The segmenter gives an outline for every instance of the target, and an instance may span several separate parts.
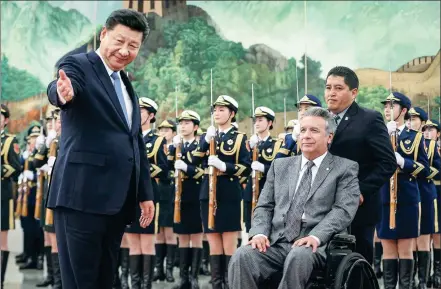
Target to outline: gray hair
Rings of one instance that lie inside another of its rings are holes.
[[[310,107],[303,115],[303,117],[308,117],[306,116],[313,117],[319,117],[324,119],[325,121],[326,127],[326,131],[327,135],[332,134],[330,133],[334,134],[336,130],[336,124],[333,117],[330,112],[323,108],[319,107]]]

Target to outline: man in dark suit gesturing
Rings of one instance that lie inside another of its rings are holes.
[[[356,73],[347,67],[335,67],[329,71],[326,81],[325,98],[328,108],[334,115],[334,119],[338,127],[330,148],[332,154],[355,161],[359,164],[359,172],[358,176],[361,194],[360,199],[360,205],[351,227],[351,232],[356,238],[356,251],[363,255],[371,264],[373,260],[373,240],[375,225],[380,220],[380,198],[379,191],[381,186],[390,179],[396,168],[396,161],[388,133],[381,114],[376,111],[360,107],[355,101],[358,91],[359,82]]]
[[[52,175],[47,207],[54,210],[54,220],[58,246],[63,288],[97,288],[104,289],[112,287],[112,277],[116,266],[117,254],[126,224],[134,220],[136,206],[138,202],[142,210],[140,224],[145,227],[152,221],[154,214],[153,193],[150,181],[149,166],[141,133],[139,108],[136,95],[123,69],[136,58],[142,43],[149,33],[148,24],[143,14],[127,9],[122,9],[113,12],[108,18],[100,36],[101,44],[98,50],[89,53],[70,56],[60,63],[58,79],[48,85],[48,97],[51,103],[62,109],[62,130],[59,151]]]

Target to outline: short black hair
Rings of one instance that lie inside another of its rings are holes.
[[[146,16],[143,14],[134,10],[128,9],[120,9],[113,11],[106,21],[105,26],[107,30],[112,30],[116,25],[120,24],[126,26],[135,31],[142,32],[143,36],[142,37],[142,42],[146,39],[149,34],[150,30],[147,20]]]
[[[338,66],[333,68],[328,72],[326,79],[327,80],[329,76],[333,75],[334,76],[339,76],[344,78],[344,83],[348,86],[350,90],[359,88],[359,81],[357,76],[355,72],[349,68],[347,67],[342,66]]]

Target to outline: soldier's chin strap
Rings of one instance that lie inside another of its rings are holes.
[[[218,124],[218,126],[222,126],[226,124],[227,123],[233,119],[231,117],[232,113],[231,111],[229,115],[229,116],[227,120],[227,121],[222,124]]]

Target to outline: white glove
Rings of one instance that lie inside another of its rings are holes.
[[[29,156],[29,151],[27,150],[25,150],[22,155],[23,159],[26,160]]]
[[[40,166],[40,171],[44,172],[48,172],[49,168],[48,164],[44,164],[41,168]]]
[[[254,135],[251,136],[249,142],[250,148],[252,149],[257,145],[259,141],[258,136],[254,134]]]
[[[209,142],[211,138],[215,137],[216,133],[216,130],[214,126],[209,126],[211,127],[208,127],[205,137],[205,141],[208,142]]]
[[[181,160],[177,160],[175,163],[175,169],[180,170],[186,172],[187,172],[188,165],[183,161]]]
[[[208,160],[208,164],[209,166],[213,166],[220,170],[220,171],[225,172],[226,170],[226,166],[225,162],[221,161],[217,156],[209,156]]]
[[[388,122],[386,126],[387,126],[388,131],[389,135],[396,131],[397,129],[397,123],[395,121],[392,121]]]
[[[39,150],[45,145],[45,139],[44,135],[39,135],[36,140],[36,149]]]
[[[297,122],[294,126],[292,134],[292,139],[295,141],[297,141],[298,137],[300,133],[300,124],[298,123]]]
[[[405,161],[403,157],[397,152],[395,152],[395,155],[397,163],[400,167],[401,168],[405,167],[404,166]]]
[[[55,130],[50,130],[48,133],[48,135],[46,139],[46,147],[48,147],[49,148],[51,143],[56,137],[57,135]]]
[[[175,135],[177,136],[174,136],[172,142],[173,142],[173,146],[176,148],[177,147],[181,144],[181,137],[179,135]]]
[[[48,170],[48,175],[50,176],[52,172],[52,167],[49,167]]]
[[[264,172],[265,170],[264,164],[261,163],[257,161],[253,161],[251,165],[251,168],[255,171],[257,171]]]
[[[29,181],[32,181],[34,178],[34,174],[33,172],[29,170],[25,170],[23,173],[24,177]]]
[[[57,157],[52,156],[51,155],[48,159],[47,165],[51,168],[52,168],[55,162],[56,158]]]

